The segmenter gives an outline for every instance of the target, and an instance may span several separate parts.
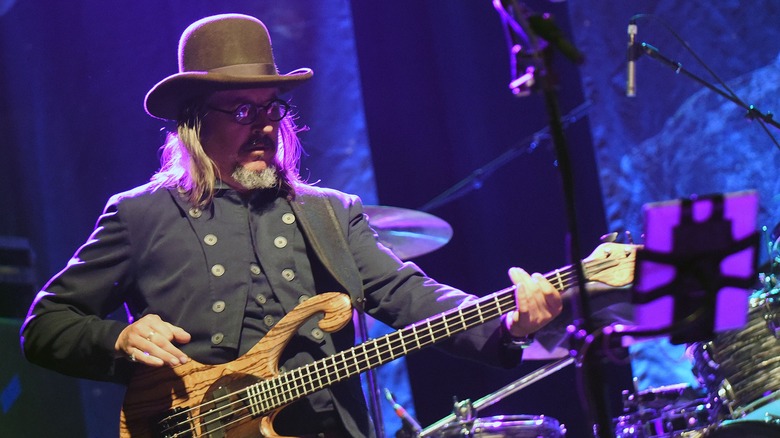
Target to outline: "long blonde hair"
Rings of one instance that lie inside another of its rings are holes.
[[[161,147],[161,167],[151,178],[153,191],[160,188],[175,188],[187,193],[188,199],[193,206],[204,207],[211,203],[214,195],[216,183],[220,176],[216,164],[206,153],[200,141],[200,134],[202,118],[201,111],[184,111],[184,114],[193,114],[189,117],[182,117],[177,123],[177,130],[168,132],[165,143]],[[297,134],[302,130],[295,123],[293,114],[288,114],[280,121],[279,130],[278,147],[276,157],[280,187],[292,197],[296,185],[302,183],[299,172],[302,147]]]

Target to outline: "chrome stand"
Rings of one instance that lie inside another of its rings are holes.
[[[574,363],[576,359],[568,357],[544,366],[505,386],[497,391],[482,398],[471,404],[474,412],[479,410],[492,405],[506,397],[570,365]],[[453,413],[447,416],[427,427],[420,432],[419,437],[429,436],[446,425],[464,416]]]

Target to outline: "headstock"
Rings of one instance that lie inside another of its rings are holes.
[[[583,260],[583,268],[586,279],[590,281],[597,281],[615,287],[619,287],[627,285],[633,282],[636,259],[636,252],[642,245],[624,244],[609,242],[600,244],[587,258]]]

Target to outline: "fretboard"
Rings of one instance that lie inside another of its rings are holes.
[[[349,349],[299,368],[283,373],[272,379],[262,381],[245,388],[252,415],[263,415],[305,396],[363,372],[445,339],[491,320],[499,317],[515,308],[514,287],[509,287],[479,299],[467,302],[460,306],[387,335],[373,339]],[[576,277],[571,266],[566,267],[544,275],[560,292],[576,284]]]

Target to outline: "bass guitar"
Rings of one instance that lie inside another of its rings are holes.
[[[319,323],[321,329],[331,333],[340,329],[353,319],[350,298],[345,294],[334,292],[319,294],[300,304],[277,323],[248,353],[229,363],[216,365],[206,365],[193,361],[174,367],[140,367],[129,382],[120,417],[120,438],[244,437],[248,436],[279,437],[273,428],[274,417],[287,405],[305,396],[500,316],[515,308],[514,287],[504,289],[399,330],[298,368],[281,373],[277,365],[285,347],[301,325],[317,312],[325,315]],[[582,263],[586,279],[618,287],[632,283],[637,246],[604,242]],[[572,265],[544,274],[560,292],[576,285],[576,274]]]

